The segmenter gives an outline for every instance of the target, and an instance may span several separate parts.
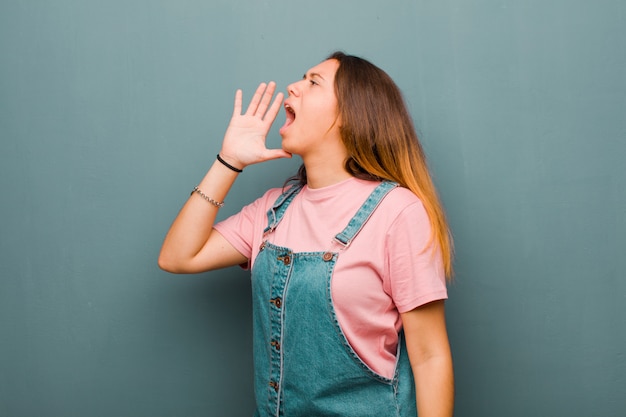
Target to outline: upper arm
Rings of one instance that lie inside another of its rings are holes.
[[[444,308],[444,301],[440,300],[423,305],[401,315],[404,329],[408,353],[415,381],[417,407],[419,416],[428,416],[449,417],[453,416],[454,400],[454,380],[451,356],[445,323]]]
[[[159,266],[164,270],[175,273],[198,273],[246,263],[249,260],[242,254],[223,236],[218,231],[213,228],[207,240],[198,253],[183,262],[179,260],[169,260],[165,257],[161,256],[159,259]]]
[[[445,319],[445,304],[444,300],[437,300],[416,308],[401,315],[409,356],[412,366],[415,367],[435,356],[450,356],[450,351]]]
[[[216,229],[212,229],[210,236],[207,242],[201,250],[196,256],[194,262],[200,270],[204,271],[218,269],[226,267],[244,264],[248,261],[248,258],[242,254],[220,233]]]

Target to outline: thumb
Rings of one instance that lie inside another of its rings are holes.
[[[267,149],[265,153],[265,157],[269,160],[283,158],[291,158],[292,154],[287,152],[282,149]]]

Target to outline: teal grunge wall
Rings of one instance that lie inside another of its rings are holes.
[[[448,321],[456,365],[457,417],[586,416],[626,416],[626,191],[626,5],[620,0],[443,0],[356,0],[301,2],[282,0],[106,0],[4,0],[0,6],[0,417],[68,417],[251,416],[252,410],[249,286],[247,273],[236,268],[197,276],[174,276],[158,270],[156,260],[161,241],[175,214],[214,158],[230,116],[234,91],[241,86],[248,97],[258,82],[274,79],[282,89],[336,48],[368,58],[388,71],[403,89],[422,138],[457,240],[456,280],[449,290]],[[295,159],[251,167],[240,177],[220,216],[227,216],[294,172],[299,162]],[[276,127],[268,142],[280,146]]]

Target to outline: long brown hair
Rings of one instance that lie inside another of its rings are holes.
[[[430,245],[434,248],[439,247],[442,256],[446,277],[452,277],[453,245],[445,214],[430,174],[423,149],[418,139],[411,116],[409,114],[401,92],[393,80],[381,69],[364,59],[339,52],[335,52],[327,58],[337,60],[340,64],[335,75],[335,91],[341,123],[340,133],[349,156],[345,164],[346,170],[355,177],[368,180],[391,180],[412,191],[422,202],[428,215],[432,230]],[[306,184],[306,169],[302,164],[297,175],[291,179],[302,184]]]

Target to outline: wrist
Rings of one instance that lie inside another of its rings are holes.
[[[219,162],[227,168],[235,172],[240,173],[243,171],[243,168],[239,168],[231,163],[229,160],[226,160],[220,156],[219,152],[216,157],[218,162]]]

